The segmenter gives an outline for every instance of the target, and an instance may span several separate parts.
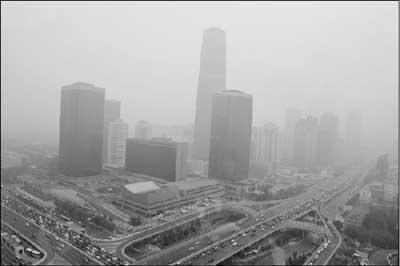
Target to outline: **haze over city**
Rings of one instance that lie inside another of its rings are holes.
[[[1,265],[261,265],[399,265],[398,84],[398,2],[54,2],[23,2],[1,1],[1,176]]]
[[[58,143],[58,130],[60,87],[76,81],[88,82],[106,88],[106,98],[122,100],[122,114],[129,125],[144,119],[156,124],[194,124],[195,101],[198,78],[200,49],[203,30],[214,25],[226,31],[227,55],[227,89],[242,90],[254,96],[253,124],[259,125],[272,121],[283,127],[285,108],[298,107],[305,114],[319,115],[324,112],[334,112],[344,121],[346,112],[359,109],[364,116],[365,142],[370,150],[380,151],[391,146],[398,131],[398,76],[398,22],[397,9],[394,2],[377,3],[373,2],[357,3],[332,2],[284,3],[271,2],[257,3],[136,3],[132,2],[118,3],[39,3],[33,4],[20,2],[2,5],[2,79],[1,83],[2,109],[2,137],[19,137],[33,141]],[[341,132],[344,124],[340,123]]]

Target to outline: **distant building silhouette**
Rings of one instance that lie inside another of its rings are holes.
[[[236,90],[225,90],[213,95],[210,147],[209,169],[208,173],[209,177],[232,181],[236,181],[248,178],[251,135],[252,119],[252,96]]]
[[[376,169],[377,169],[378,178],[381,182],[385,181],[388,177],[389,171],[389,165],[388,154],[384,154],[378,157]]]
[[[267,175],[271,175],[275,172],[279,158],[278,156],[279,130],[278,126],[273,123],[268,123],[261,127],[253,127],[252,134],[252,139],[251,154],[250,158],[252,162],[266,166],[267,171]]]
[[[170,139],[164,138],[153,138],[149,140],[136,138],[129,138],[127,141],[126,148],[125,169],[130,172],[148,175],[173,182],[184,179],[186,176],[186,165],[188,149],[187,143],[183,142],[175,142]]]
[[[282,143],[281,148],[281,152],[280,157],[282,161],[287,162],[291,161],[293,159],[294,135],[296,125],[299,120],[300,120],[302,113],[300,110],[293,108],[288,108],[285,112],[285,123],[283,133],[283,135],[281,139]]]
[[[111,99],[105,101],[104,112],[104,120],[106,123],[109,122],[115,121],[119,119],[120,119],[120,114],[121,102],[116,100],[111,100]]]
[[[292,164],[300,169],[305,170],[311,170],[315,168],[317,152],[316,147],[317,142],[318,124],[318,119],[312,116],[308,116],[307,118],[303,118],[299,120],[296,124],[294,135],[293,158]]]
[[[345,143],[346,147],[347,159],[351,162],[355,162],[359,161],[361,157],[362,145],[362,138],[363,122],[361,113],[354,111],[347,113],[346,125],[345,130]]]
[[[126,140],[128,137],[128,124],[119,119],[108,123],[107,130],[107,137],[106,141],[108,154],[107,152],[106,164],[113,167],[123,167],[125,163],[126,144]]]
[[[337,150],[338,138],[338,117],[330,113],[324,113],[320,119],[320,123],[318,132],[317,151],[317,159],[319,167],[324,168],[330,167],[334,164],[336,159],[335,156]]]
[[[107,100],[105,101],[104,110],[104,122],[103,143],[103,164],[107,164],[108,163],[109,153],[108,147],[110,146],[110,143],[108,143],[109,137],[108,138],[109,127],[109,123],[120,119],[120,105],[121,105],[120,101],[114,100]]]
[[[209,28],[204,32],[200,58],[200,68],[197,93],[194,135],[194,158],[201,160],[208,160],[209,153],[211,120],[212,98],[213,94],[226,88],[226,46],[225,33],[223,30],[216,28]]]
[[[143,120],[142,120],[138,122],[137,123],[135,127],[135,138],[150,139],[152,136],[152,126],[147,122]]]
[[[59,152],[59,169],[61,173],[67,176],[87,176],[99,174],[102,168],[102,150],[104,123],[104,101],[105,89],[96,87],[91,84],[78,82],[73,84],[62,87],[61,96],[60,129]]]

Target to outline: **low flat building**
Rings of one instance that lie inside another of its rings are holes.
[[[216,198],[224,196],[224,191],[221,185],[217,182],[213,180],[199,178],[197,179],[192,179],[171,183],[164,185],[157,185],[152,181],[129,184],[124,186],[121,197],[113,199],[113,203],[130,212],[146,217],[156,215],[170,209],[178,208],[185,205],[194,203],[205,198]]]
[[[222,182],[223,187],[224,185],[226,195],[228,198],[241,200],[242,199],[246,197],[246,194],[253,193],[257,193],[260,186],[264,184],[263,180],[255,179],[243,179],[245,180],[235,181],[231,182],[227,181]]]

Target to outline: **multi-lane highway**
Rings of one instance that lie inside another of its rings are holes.
[[[166,223],[120,239],[96,241],[99,246],[115,249],[115,253],[119,258],[129,259],[131,263],[155,265],[160,264],[185,263],[197,265],[210,264],[214,265],[228,258],[239,251],[280,228],[288,228],[294,224],[290,221],[327,201],[328,197],[322,197],[322,194],[331,197],[345,190],[341,196],[329,201],[320,211],[329,218],[334,218],[335,214],[334,209],[338,210],[338,206],[343,205],[343,198],[349,199],[360,187],[358,182],[351,183],[355,175],[349,174],[327,180],[312,187],[305,193],[293,198],[273,203],[277,204],[268,209],[257,212],[247,206],[248,204],[253,205],[264,204],[269,202],[258,202],[242,204],[231,203],[215,206],[181,217],[174,221]],[[133,243],[165,231],[212,212],[229,209],[245,212],[247,216],[240,224],[236,222],[229,225],[232,230],[217,235],[214,230],[195,238],[179,243],[137,262],[126,256],[124,251],[126,247]],[[48,254],[46,263],[54,257],[55,247],[59,249],[61,255],[66,252],[65,256],[71,264],[84,264],[86,255],[65,241],[62,247],[57,245],[60,241],[56,240],[56,236],[33,224],[25,226],[26,219],[6,208],[2,208],[2,220],[14,223],[14,219],[17,215],[22,222],[15,225],[19,231],[35,235],[35,240]],[[340,243],[340,237],[335,236],[334,229],[329,228],[326,232],[327,238],[330,242],[329,248],[325,248],[314,264],[326,264],[332,254]],[[233,238],[238,238],[238,246],[233,246],[225,242]],[[282,218],[274,223],[269,223],[273,218],[278,216]],[[212,252],[209,248],[211,241],[216,248]],[[249,232],[243,237],[237,237],[244,232]],[[311,227],[310,231],[317,230],[316,225]],[[261,231],[260,226],[266,227]],[[225,247],[221,246],[223,242]],[[233,229],[236,233],[232,233]]]
[[[55,253],[57,252],[69,262],[73,265],[80,265],[84,264],[89,265],[100,265],[94,262],[86,263],[84,259],[88,256],[74,247],[67,242],[57,237],[57,236],[41,227],[40,227],[33,223],[29,220],[6,207],[1,207],[1,219],[8,224],[12,225],[15,230],[20,233],[29,237],[42,248],[47,254],[46,259],[41,263],[44,265],[48,264],[54,257]]]
[[[293,209],[310,201],[321,196],[326,190],[332,190],[331,194],[329,198],[336,194],[340,191],[345,188],[351,178],[354,178],[354,175],[346,176],[348,175],[329,180],[325,183],[323,187],[317,187],[304,194],[282,203],[264,212],[265,217],[272,217],[279,214],[281,215],[289,212],[289,210]],[[214,265],[222,261],[231,256],[245,247],[254,242],[254,239],[252,237],[240,240],[244,242],[239,246],[226,248],[222,248],[209,252],[208,247],[200,251],[194,253],[185,258],[180,259],[177,263],[187,263],[195,265],[202,265],[206,263]],[[301,215],[307,211],[309,212],[311,205],[301,212]],[[331,246],[334,246],[338,244],[332,238],[331,242],[332,242]],[[226,239],[217,243],[217,245],[227,240]],[[328,250],[323,253],[328,255],[329,251]],[[290,217],[290,219],[294,219],[294,217]],[[326,197],[323,201],[327,199]],[[320,204],[319,202],[316,206]],[[242,231],[249,230],[247,229]]]
[[[203,236],[193,239],[184,242],[166,249],[158,253],[143,260],[135,262],[139,264],[148,264],[152,265],[161,264],[165,264],[173,262],[180,261],[184,258],[192,255],[197,251],[205,248],[209,245],[210,241],[217,242],[221,239],[215,239],[215,234],[212,234],[214,232],[210,232]],[[321,195],[328,188],[332,188],[337,184],[342,183],[348,178],[345,176],[329,180],[328,182],[313,186],[308,192],[293,198],[283,201],[267,210],[260,210],[259,215],[264,215],[264,217],[271,217],[276,216],[307,201],[312,199],[318,195]],[[255,215],[251,215],[242,225],[234,224],[239,231],[243,231],[256,223],[256,219]],[[174,224],[164,225],[164,228],[153,228],[153,233],[143,232],[140,238],[136,238],[135,242],[139,240],[147,237],[150,235],[159,233],[174,226]],[[126,241],[125,243],[117,248],[118,255],[122,255],[126,260],[128,258],[123,251],[132,241]],[[188,219],[188,217],[182,218],[181,224],[188,221],[188,220],[198,218],[194,215]],[[230,207],[235,209],[237,206],[230,205]],[[200,213],[200,215],[204,215],[204,213]],[[228,205],[223,207],[228,207]]]

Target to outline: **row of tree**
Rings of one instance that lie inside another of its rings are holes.
[[[398,219],[399,215],[398,208],[384,208],[372,208],[368,214],[364,218],[361,226],[349,226],[344,230],[345,234],[352,238],[357,240],[362,243],[369,242],[375,246],[385,249],[397,249],[399,240],[398,235]]]

